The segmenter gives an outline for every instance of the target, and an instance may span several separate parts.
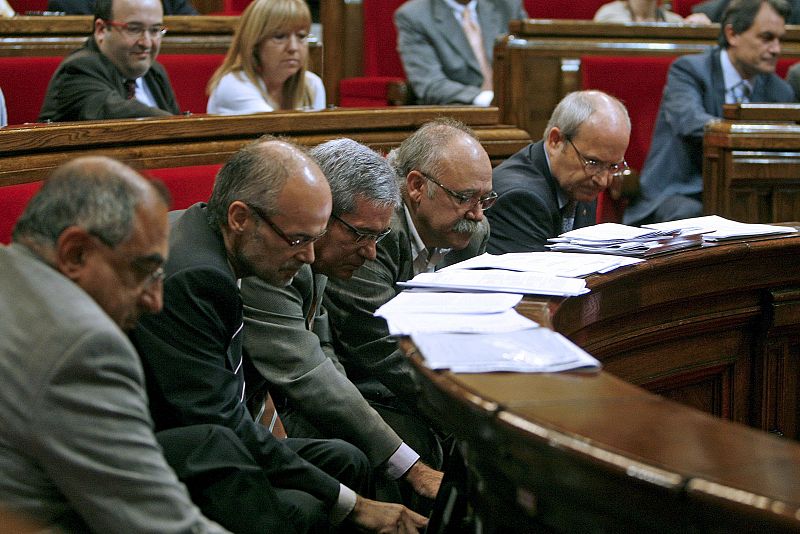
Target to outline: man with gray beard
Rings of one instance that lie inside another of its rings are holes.
[[[384,319],[373,316],[373,312],[400,292],[397,283],[482,253],[486,247],[490,230],[482,212],[494,203],[496,195],[492,190],[492,168],[488,155],[471,130],[450,118],[427,123],[389,154],[389,161],[394,168],[401,191],[402,203],[392,216],[390,233],[377,244],[376,258],[367,261],[348,279],[328,279],[324,303],[328,312],[337,354],[350,379],[390,426],[434,467],[438,467],[438,460],[421,452],[432,450],[440,462],[441,450],[428,424],[415,410],[416,387],[413,370],[389,331]]]

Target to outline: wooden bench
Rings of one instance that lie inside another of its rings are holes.
[[[523,130],[498,123],[499,112],[496,108],[482,109],[461,106],[443,107],[412,106],[388,108],[381,110],[332,110],[312,113],[302,112],[269,113],[231,117],[197,116],[72,123],[58,123],[11,127],[0,130],[0,242],[7,242],[14,222],[41,180],[64,161],[83,155],[103,155],[117,158],[146,173],[164,179],[173,195],[177,209],[208,198],[216,170],[239,148],[267,132],[288,137],[301,144],[311,146],[342,136],[350,137],[384,153],[396,146],[422,124],[439,116],[451,116],[471,126],[486,149],[493,163],[497,164],[528,144],[531,140]]]

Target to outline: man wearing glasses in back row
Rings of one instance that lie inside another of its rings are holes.
[[[488,214],[492,231],[487,250],[492,253],[544,251],[548,239],[570,230],[595,224],[596,200],[600,192],[610,187],[621,187],[621,178],[628,169],[624,157],[629,141],[631,126],[627,110],[618,99],[599,91],[580,91],[568,94],[556,107],[545,129],[543,139],[524,148],[493,170],[493,180],[498,197],[496,205]]]
[[[93,35],[88,38],[84,46],[70,54],[59,66],[49,84],[38,121],[66,121],[131,118],[179,114],[179,108],[164,68],[155,61],[166,28],[163,24],[163,8],[160,0],[98,0],[95,7]]]

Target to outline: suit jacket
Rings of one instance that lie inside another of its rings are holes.
[[[702,148],[704,127],[709,121],[720,119],[725,98],[725,89],[719,47],[714,47],[704,53],[679,57],[669,68],[667,82],[662,98],[649,151],[640,176],[641,194],[625,209],[624,220],[626,224],[635,224],[647,217],[668,197],[674,195],[697,195],[703,191],[702,164]],[[754,78],[750,102],[793,102],[795,98],[793,91],[787,83],[774,74],[762,74]]]
[[[370,405],[347,377],[332,348],[327,313],[321,304],[327,280],[324,275],[313,274],[310,265],[304,265],[288,287],[276,287],[254,277],[243,280],[241,292],[244,308],[245,335],[244,344],[247,354],[270,385],[270,390],[279,392],[291,402],[291,406],[302,414],[328,437],[342,439],[359,447],[368,457],[373,466],[383,464],[398,448],[403,441]],[[308,327],[307,318],[313,316],[313,330]]]
[[[397,30],[397,49],[402,61],[406,76],[420,104],[472,103],[481,90],[483,76],[478,62],[459,22],[455,17],[451,8],[441,0],[410,0],[399,7],[395,13],[394,19]],[[508,32],[508,25],[511,20],[528,18],[520,0],[478,0],[477,12],[487,59],[492,63],[494,43],[497,36]]]
[[[95,0],[49,0],[47,6],[47,11],[62,12],[71,15],[93,15],[95,7]],[[196,15],[199,14],[188,0],[161,0],[162,2],[164,15]]]
[[[526,146],[493,170],[493,187],[498,195],[498,200],[486,214],[491,226],[491,233],[487,249],[492,254],[515,252],[546,251],[545,245],[548,239],[562,234],[563,216],[557,195],[559,185],[550,171],[545,155],[543,140]],[[596,202],[587,203],[577,202],[573,228],[579,228],[596,224]]]
[[[3,317],[0,323],[0,421],[0,500],[5,508],[65,532],[224,532],[221,528],[204,518],[165,460],[153,432],[141,364],[127,337],[86,292],[23,246],[16,244],[0,248],[0,307]]]
[[[415,375],[411,365],[389,332],[386,322],[383,318],[373,316],[373,312],[400,292],[399,282],[408,280],[414,276],[411,235],[402,205],[393,215],[391,223],[391,233],[378,243],[376,260],[365,262],[349,280],[329,279],[325,294],[324,304],[328,310],[336,351],[350,378],[368,399],[375,400],[394,395],[414,405],[413,398],[417,391]],[[483,222],[465,249],[447,254],[437,268],[453,264],[485,252],[489,231],[488,223]]]
[[[68,121],[132,118],[155,116],[167,116],[179,113],[179,108],[165,70],[159,63],[153,62],[151,67],[144,76],[144,80],[151,92],[158,107],[151,107],[135,99],[126,99],[125,78],[108,58],[101,53],[93,37],[89,37],[83,47],[73,52],[60,64],[49,83],[38,121],[51,121],[55,122]]]
[[[720,22],[723,14],[728,5],[731,0],[709,0],[695,5],[691,8],[693,13],[704,13],[710,18],[712,22]],[[785,21],[788,24],[800,24],[800,0],[789,0],[791,7],[791,13],[789,19]]]
[[[206,204],[194,204],[174,222],[170,235],[170,252],[164,284],[164,307],[161,313],[143,318],[132,336],[144,364],[151,409],[157,430],[199,424],[216,424],[230,428],[237,434],[275,487],[302,490],[332,506],[339,494],[339,482],[301,458],[271,434],[267,428],[253,420],[245,405],[244,357],[242,351],[242,304],[235,276],[229,264],[221,235],[208,225]]]

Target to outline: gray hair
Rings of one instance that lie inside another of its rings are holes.
[[[406,177],[411,171],[415,170],[436,175],[440,173],[439,165],[446,153],[446,148],[453,139],[465,135],[477,141],[474,131],[459,121],[448,117],[441,117],[424,124],[389,154],[388,160],[395,170],[396,176],[402,192],[406,190]]]
[[[280,141],[291,146],[305,154],[306,150],[286,140],[266,135],[242,148],[222,167],[216,176],[211,196],[208,202],[208,213],[209,223],[216,231],[227,224],[227,214],[230,204],[237,200],[256,205],[265,210],[268,216],[277,213],[277,197],[298,163],[289,152],[271,147],[271,142]]]
[[[784,20],[784,22],[788,20],[791,14],[791,4],[786,0],[732,0],[723,13],[720,23],[719,45],[723,48],[728,48],[729,44],[725,35],[725,29],[726,25],[731,25],[734,33],[738,35],[748,30],[752,25],[760,9],[762,4],[766,3],[774,9]]]
[[[64,230],[72,226],[77,226],[100,239],[106,245],[113,248],[129,237],[133,229],[136,208],[146,197],[149,191],[153,191],[169,206],[168,192],[163,187],[154,187],[131,168],[115,160],[105,157],[82,157],[62,165],[45,181],[42,187],[30,201],[14,227],[12,237],[14,241],[28,240],[41,246],[52,248]]]
[[[543,138],[546,140],[551,128],[558,127],[562,135],[570,139],[576,136],[580,127],[598,108],[597,104],[599,96],[607,97],[619,107],[624,116],[629,129],[631,125],[629,116],[626,107],[616,98],[603,92],[595,90],[582,90],[568,93],[557,105],[548,122],[544,131]]]
[[[400,204],[399,190],[393,169],[385,159],[368,147],[351,139],[341,138],[321,144],[310,150],[310,156],[316,160],[328,180],[331,191],[333,207],[332,215],[355,212],[357,199],[361,197],[377,206],[397,208]]]

